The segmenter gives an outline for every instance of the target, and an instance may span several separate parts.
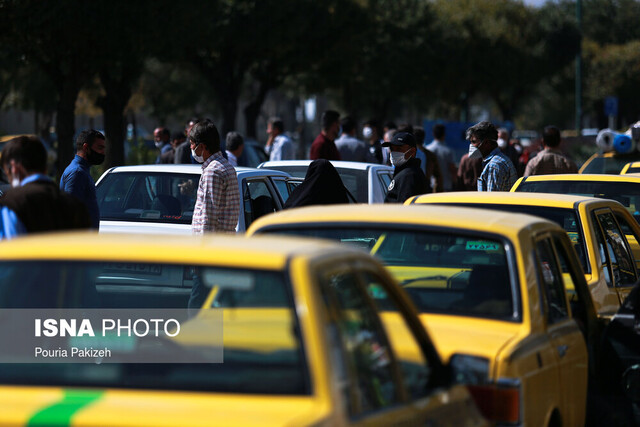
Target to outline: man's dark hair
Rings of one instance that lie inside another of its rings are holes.
[[[197,144],[204,144],[210,153],[217,153],[220,149],[220,137],[217,128],[211,120],[207,119],[201,121],[194,125],[191,130],[189,136],[189,140]]]
[[[178,140],[182,140],[186,139],[184,132],[174,132],[171,137],[171,141]]]
[[[435,124],[432,128],[432,133],[434,138],[438,140],[440,140],[444,139],[446,133],[446,129],[444,125],[445,124],[437,123],[439,124]]]
[[[555,126],[551,126],[544,127],[543,135],[543,139],[544,145],[552,148],[560,146],[561,139],[560,130]]]
[[[414,129],[412,125],[408,123],[403,123],[401,124],[400,124],[398,128],[397,127],[398,132],[405,132],[413,134],[414,133]]]
[[[480,142],[487,140],[491,141],[496,142],[498,138],[498,132],[495,126],[491,123],[487,121],[482,121],[468,128],[466,132],[466,139],[469,140],[475,136],[476,138]]]
[[[336,111],[332,110],[327,110],[322,114],[321,121],[322,125],[322,129],[326,131],[327,130],[335,123],[339,121],[340,117],[340,114]]]
[[[100,132],[96,130],[92,129],[88,129],[81,132],[78,136],[76,140],[76,151],[81,151],[83,144],[87,143],[90,148],[92,147],[96,139],[106,140],[105,136]]]
[[[413,133],[415,138],[418,145],[421,146],[423,145],[425,141],[426,133],[423,127],[421,126],[416,126],[414,127],[413,128]]]
[[[3,167],[9,165],[11,160],[23,166],[28,173],[46,173],[47,167],[47,152],[41,141],[36,136],[20,136],[9,141],[4,147],[1,154],[2,162]]]
[[[357,124],[354,118],[350,116],[348,116],[341,119],[341,124],[342,130],[345,134],[349,134],[356,129]]]
[[[168,141],[169,139],[171,134],[168,128],[164,127],[163,127],[161,131],[162,136],[167,138]]]
[[[244,140],[241,134],[237,132],[233,131],[227,133],[226,138],[226,148],[227,150],[232,152],[239,148],[240,146],[244,144]]]
[[[279,132],[282,133],[284,132],[284,124],[282,119],[278,117],[271,117],[267,123],[271,124],[272,128],[278,129]]]

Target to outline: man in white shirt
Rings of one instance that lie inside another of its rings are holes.
[[[267,127],[267,133],[269,136],[264,149],[269,156],[269,161],[286,160],[291,160],[295,159],[294,148],[292,142],[284,133],[284,125],[282,119],[273,116],[268,122]]]
[[[374,158],[370,154],[364,141],[362,141],[356,138],[356,121],[351,117],[346,117],[341,120],[342,135],[334,141],[343,161],[370,162],[375,162]]]

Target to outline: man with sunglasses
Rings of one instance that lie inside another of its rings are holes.
[[[482,121],[467,129],[466,136],[470,143],[469,150],[469,159],[479,158],[483,158],[483,168],[477,182],[477,187],[478,191],[509,191],[516,181],[518,177],[515,167],[512,162],[500,149],[497,144],[498,132],[495,126],[491,123],[487,121]]]

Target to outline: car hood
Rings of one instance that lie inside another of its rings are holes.
[[[176,426],[206,426],[214,424],[218,426],[257,425],[291,425],[312,424],[327,416],[329,410],[312,397],[266,396],[184,392],[169,392],[138,390],[96,390],[35,387],[6,387],[0,387],[0,398],[6,409],[0,413],[0,425],[24,425],[31,423],[42,425],[65,425],[88,426],[108,425],[113,426]]]
[[[501,351],[511,342],[516,339],[521,329],[521,324],[502,321],[482,319],[473,317],[427,314],[422,313],[419,318],[428,331],[443,361],[448,362],[452,355],[457,353],[477,356],[487,358],[491,363]]]

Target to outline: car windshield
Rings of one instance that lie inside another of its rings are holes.
[[[624,182],[598,181],[576,181],[570,180],[564,181],[560,180],[538,181],[533,181],[525,180],[517,187],[515,191],[524,192],[566,194],[617,200],[640,222],[640,183]]]
[[[623,168],[631,159],[627,156],[623,156],[603,157],[599,156],[593,158],[584,168],[580,173],[589,174],[619,174]]]
[[[163,173],[143,172],[122,172],[107,174],[96,187],[97,199],[99,207],[101,220],[156,222],[183,224],[191,224],[200,175],[196,174]]]
[[[368,203],[368,186],[367,171],[347,168],[335,167],[342,181],[346,188],[353,196],[357,203]],[[295,177],[305,178],[308,166],[279,166],[269,166],[268,164],[267,168],[286,172]]]
[[[539,216],[554,222],[561,226],[568,234],[577,254],[584,272],[586,274],[590,273],[590,265],[586,262],[585,243],[584,235],[580,226],[579,220],[574,210],[570,209],[542,207],[544,206],[494,204],[482,203],[484,204],[460,203],[446,203],[450,205],[479,208],[485,208],[515,213],[521,213]]]
[[[0,321],[6,321],[7,312],[41,312],[47,308],[82,310],[84,317],[99,311],[113,312],[122,309],[145,313],[152,309],[156,313],[169,313],[180,322],[180,334],[159,339],[133,335],[113,348],[108,363],[95,362],[83,363],[7,363],[6,354],[11,346],[4,346],[0,368],[0,383],[92,387],[145,388],[180,390],[196,390],[237,393],[302,395],[310,393],[308,373],[303,353],[290,285],[282,272],[173,264],[111,262],[10,261],[0,263]],[[200,280],[210,297],[205,304],[210,309],[186,310],[192,284]],[[216,314],[221,337],[216,341],[207,319]],[[182,363],[156,362],[168,355],[190,361]],[[65,343],[77,340],[77,336],[65,337]],[[0,331],[10,331],[15,325],[4,326]],[[223,351],[223,360],[215,359]],[[33,322],[28,326],[33,333]]]
[[[504,242],[494,237],[483,237],[450,231],[391,230],[387,227],[364,228],[323,225],[319,227],[298,227],[290,225],[282,228],[270,228],[264,232],[334,239],[367,250],[379,258],[408,293],[420,312],[437,313],[515,321],[519,320],[519,294],[513,284],[516,276],[510,270]]]

